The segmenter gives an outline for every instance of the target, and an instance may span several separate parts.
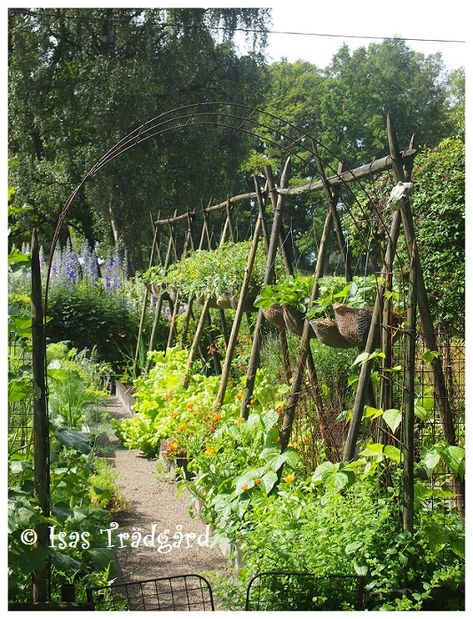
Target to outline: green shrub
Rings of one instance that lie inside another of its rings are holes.
[[[100,286],[93,285],[87,281],[81,281],[73,285],[51,287],[48,303],[48,314],[50,321],[47,326],[46,335],[53,342],[68,341],[78,349],[96,349],[99,358],[113,364],[115,371],[123,371],[127,363],[134,355],[139,322],[139,313],[134,305],[126,304],[121,293],[105,294]],[[150,330],[150,317],[147,317],[143,339],[147,343]],[[163,336],[164,328],[161,323],[156,342],[158,346]]]

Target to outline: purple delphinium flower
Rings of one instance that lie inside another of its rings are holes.
[[[78,259],[81,265],[82,269],[82,275],[83,279],[91,282],[95,284],[98,278],[97,269],[97,260],[96,256],[95,251],[91,249],[86,239],[85,238],[82,244],[80,255]]]
[[[63,249],[61,259],[61,271],[60,275],[62,283],[73,284],[80,280],[81,269],[78,257],[72,247],[69,241],[68,241],[65,248]]]

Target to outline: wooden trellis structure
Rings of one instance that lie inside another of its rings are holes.
[[[267,254],[264,284],[271,284],[275,279],[274,264],[277,252],[281,250],[287,274],[294,273],[292,256],[282,228],[285,201],[292,196],[322,190],[327,198],[327,209],[316,262],[309,307],[316,301],[327,255],[329,237],[334,231],[343,260],[346,280],[350,281],[353,276],[351,256],[344,237],[337,208],[341,187],[351,192],[350,184],[386,170],[392,170],[397,181],[404,182],[409,179],[416,151],[412,140],[408,149],[400,150],[392,121],[388,116],[389,155],[354,169],[348,169],[336,155],[307,133],[275,115],[239,104],[221,103],[199,103],[170,110],[142,124],[107,151],[89,170],[63,206],[52,241],[44,304],[46,314],[51,266],[60,231],[76,196],[86,182],[117,157],[145,141],[171,131],[190,130],[194,127],[219,127],[250,135],[264,143],[276,146],[287,158],[277,187],[270,166],[265,167],[266,186],[262,191],[255,178],[255,191],[227,198],[224,202],[202,208],[203,222],[198,246],[194,240],[195,212],[189,211],[152,222],[153,238],[150,266],[156,257],[165,271],[171,263],[172,254],[176,260],[195,248],[212,248],[209,219],[213,212],[225,209],[226,217],[219,241],[233,237],[232,207],[242,202],[256,201],[258,214],[234,320],[229,334],[223,309],[218,313],[225,342],[225,357],[222,368],[215,348],[210,340],[215,372],[222,375],[215,407],[222,406],[234,350],[244,312],[249,283],[259,241],[263,238]],[[402,224],[409,257],[409,301],[406,333],[408,338],[406,361],[408,369],[404,386],[403,419],[404,491],[404,527],[411,530],[413,524],[413,427],[414,393],[413,384],[416,317],[418,309],[426,348],[437,351],[437,343],[416,244],[411,207],[406,197],[400,209],[393,214],[391,227],[386,236],[388,244],[381,272],[385,281],[378,289],[365,350],[369,354],[373,352],[380,317],[383,316],[382,343],[386,367],[390,358],[392,311],[391,303],[385,300],[384,292],[392,286],[392,265]],[[326,433],[320,389],[310,346],[311,324],[305,319],[295,368],[290,367],[285,331],[278,329],[287,379],[291,379],[291,389],[284,412],[281,431],[281,451],[285,450],[289,444],[302,383],[307,372],[310,392],[315,402],[321,434]],[[371,364],[370,359],[361,366],[353,411],[343,456],[346,461],[354,458],[365,404],[369,401]],[[443,432],[448,445],[457,443],[441,361],[435,356],[432,361],[435,395],[439,404]],[[259,309],[254,327],[252,347],[240,415],[246,417],[253,392],[265,319],[263,311]],[[166,298],[161,290],[156,296],[149,350],[153,350],[158,323],[166,300],[171,314],[168,347],[174,342],[176,320],[182,300],[177,292],[175,298]],[[205,325],[209,326],[210,338],[215,327],[210,321],[210,299],[205,299],[190,351],[184,385],[189,379]],[[311,166],[318,179],[301,187],[288,187],[291,158]],[[176,227],[184,223],[187,227],[182,253],[177,248]],[[383,381],[381,389],[381,402],[388,405],[392,396],[388,382]],[[184,329],[188,328],[192,313],[193,299],[186,299]],[[44,340],[39,331],[44,325],[32,324],[39,337],[35,338],[45,360]],[[35,601],[44,601],[47,589],[42,581],[36,587]],[[273,210],[272,224],[269,232],[265,209],[268,198]],[[35,415],[35,423],[47,424],[47,409]],[[149,296],[147,291],[143,304],[140,337]],[[35,462],[35,484],[41,474],[43,464]],[[338,159],[339,165],[335,171],[327,162],[327,152],[331,160]],[[302,144],[309,157],[308,161],[298,154]],[[162,230],[167,230],[169,234],[165,252]],[[136,348],[135,365],[139,362]],[[44,451],[45,462],[48,456],[46,447]],[[462,489],[457,479],[459,494]]]

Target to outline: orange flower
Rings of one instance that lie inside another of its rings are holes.
[[[255,484],[258,485],[260,484],[262,480],[260,478],[256,478],[258,479],[255,479]]]
[[[241,393],[237,393],[235,397],[237,400],[241,400],[243,398],[243,394]]]
[[[188,409],[194,408],[192,407],[194,406],[193,402],[187,402],[186,407]]]
[[[215,423],[219,422],[223,417],[221,417],[223,416],[218,414],[214,416],[212,420]]]
[[[278,413],[282,413],[283,412],[283,408],[282,406],[278,406],[276,409],[276,410]]]
[[[236,423],[240,425],[245,423],[245,419],[243,417],[239,417],[236,421]]]
[[[187,429],[187,425],[185,424],[180,424],[177,428],[178,431],[183,431]]]
[[[214,448],[210,447],[209,447],[205,449],[204,454],[205,456],[210,457],[214,455],[216,453]]]
[[[285,482],[289,484],[293,483],[295,479],[295,475],[292,473],[288,473],[284,478]]]
[[[250,400],[250,404],[254,405],[256,403],[256,399],[254,398]]]
[[[170,417],[173,419],[174,419],[178,418],[179,414],[176,412],[172,412],[174,413],[171,413]]]
[[[174,442],[169,445],[168,450],[171,452],[176,452],[178,449],[178,444],[175,442]]]
[[[245,491],[249,489],[248,485],[244,484],[246,485],[241,486],[241,490]]]

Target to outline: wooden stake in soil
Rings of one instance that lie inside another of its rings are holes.
[[[148,289],[145,288],[143,296],[142,308],[139,325],[134,361],[133,366],[133,371],[135,375],[136,373],[137,367],[144,325],[145,318],[149,295]],[[153,224],[153,238],[149,261],[148,266],[149,270],[153,264],[155,251],[157,244],[157,239],[158,227]]]
[[[216,409],[220,408],[223,403],[225,393],[230,373],[233,354],[237,341],[241,321],[244,311],[244,304],[246,300],[250,281],[256,256],[261,228],[262,221],[260,213],[254,232],[252,243],[248,257],[241,289],[230,336],[228,345],[217,397],[215,404]]]
[[[33,466],[34,496],[38,501],[43,517],[49,517],[50,490],[49,485],[50,474],[49,467],[49,426],[46,396],[46,365],[43,310],[41,284],[41,271],[39,257],[39,248],[36,228],[34,228],[31,245],[31,277],[32,357],[33,387],[33,443],[34,447]],[[43,523],[36,526],[37,541],[35,546],[44,550],[44,567],[33,572],[33,602],[44,602],[48,600],[49,594],[50,566],[47,557],[49,537],[47,524]]]
[[[148,352],[153,351],[158,323],[161,317],[163,298],[163,291],[160,290],[154,310],[153,322],[152,327],[148,349]],[[173,241],[172,237],[173,235],[173,229],[171,224],[169,224],[169,238],[164,263],[163,268],[165,274],[170,264]],[[146,361],[145,371],[148,372],[150,365],[150,360],[148,357]],[[176,210],[173,215],[176,216],[177,212]]]
[[[254,333],[243,398],[241,408],[241,416],[247,419],[249,412],[249,403],[254,390],[255,381],[257,368],[259,367],[259,354],[262,341],[262,330],[264,323],[264,317],[262,309],[260,307],[257,317]],[[267,256],[266,267],[263,285],[271,284],[274,279],[274,263],[280,238],[280,225],[282,214],[282,209],[284,198],[279,195],[274,212],[273,221]],[[290,160],[288,157],[281,175],[281,185],[285,186],[289,170]],[[265,166],[265,172],[268,177],[272,173]]]
[[[416,347],[416,337],[417,271],[415,253],[413,250],[410,261],[408,306],[407,315],[407,340],[405,360],[405,369],[403,403],[403,444],[402,448],[403,456],[403,529],[412,532],[414,524],[414,435],[415,381]]]
[[[308,320],[305,320],[302,334],[299,354],[293,376],[291,391],[289,395],[284,413],[281,434],[281,450],[283,451],[287,448],[290,438],[295,417],[296,409],[300,393],[305,368],[310,350],[309,337],[311,326]],[[325,220],[320,242],[309,306],[310,308],[318,297],[318,282],[324,271],[329,237],[332,224],[332,215],[331,210],[329,207]]]
[[[434,351],[438,350],[437,339],[431,312],[420,259],[416,244],[413,217],[410,203],[407,197],[400,211],[409,255],[411,257],[414,253],[417,277],[417,303],[422,324],[424,341],[427,348]],[[445,439],[449,445],[456,445],[455,428],[444,374],[440,357],[434,357],[431,363],[434,376],[434,388],[435,398],[439,405],[439,411],[442,428]],[[391,116],[388,114],[387,121],[389,145],[395,173],[397,181],[405,181],[404,171],[401,162],[397,137]],[[464,498],[465,490],[464,483],[454,474],[455,489],[458,497],[457,503],[460,514],[464,516]]]

